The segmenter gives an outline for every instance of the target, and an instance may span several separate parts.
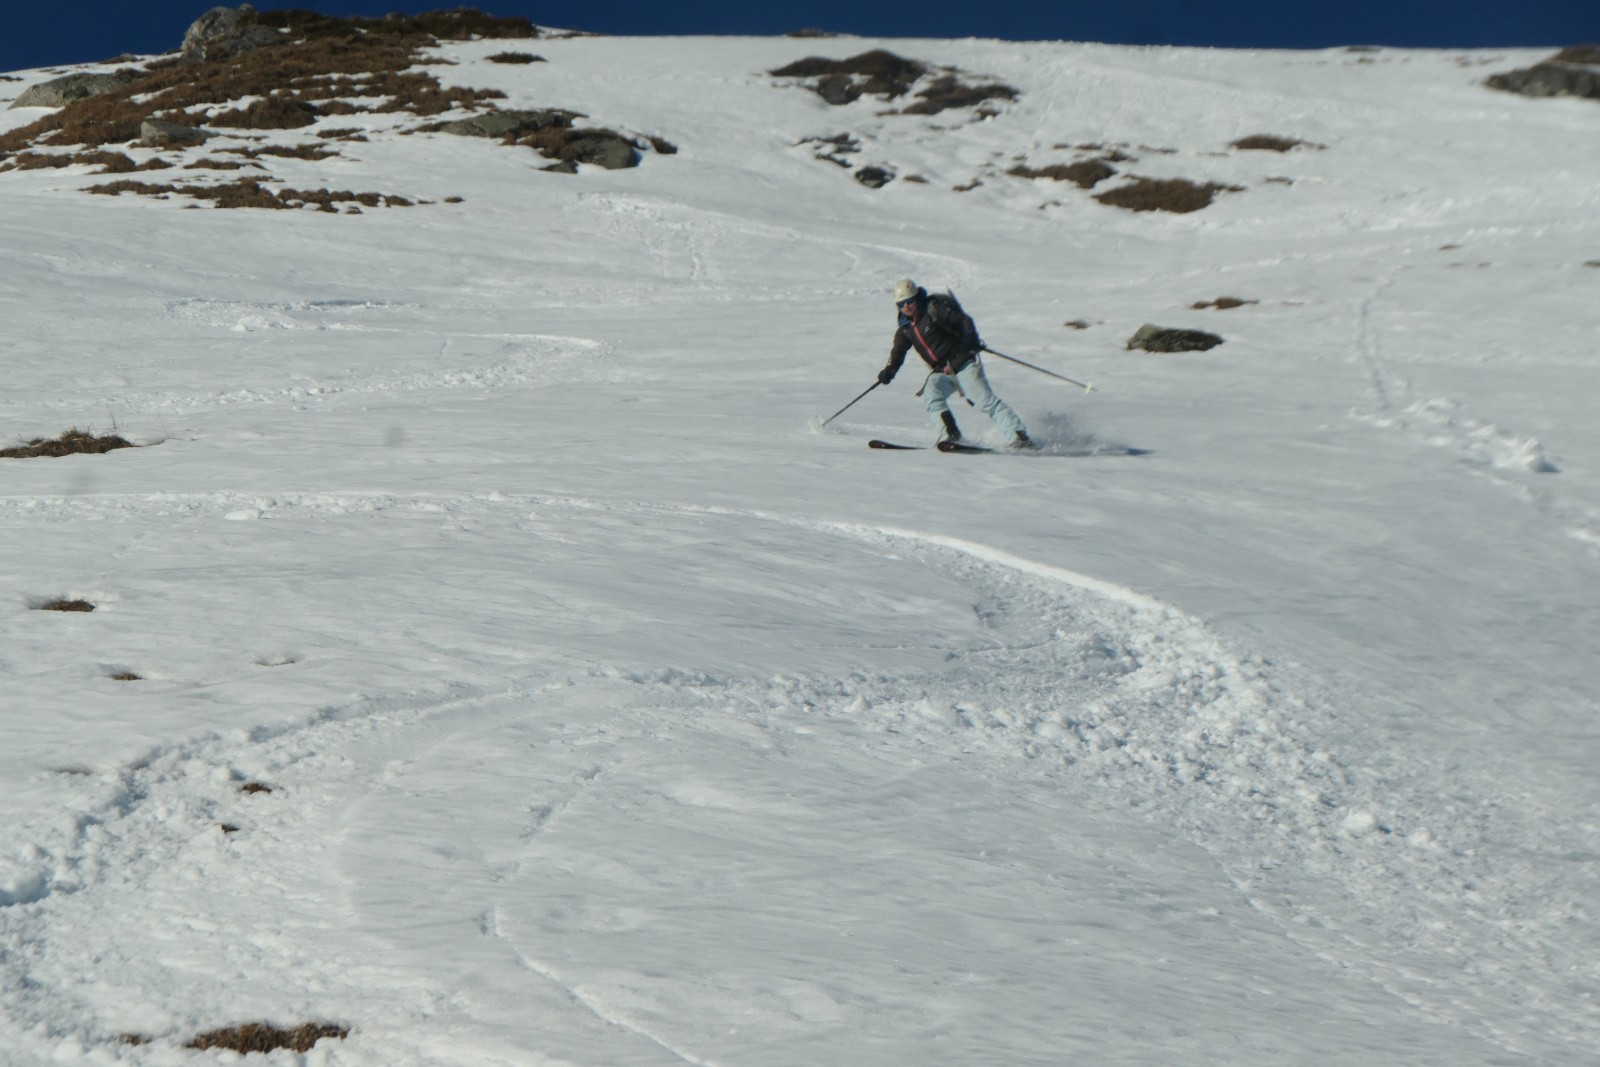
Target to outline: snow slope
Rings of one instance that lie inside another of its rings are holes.
[[[438,76],[674,142],[635,170],[546,175],[532,153],[444,135],[394,136],[397,118],[341,115],[372,138],[276,171],[297,188],[374,189],[435,204],[344,213],[187,210],[183,200],[87,196],[82,168],[0,174],[0,290],[6,310],[0,433],[22,439],[111,422],[146,449],[1,464],[0,1063],[223,1063],[182,1046],[200,1031],[247,1022],[335,1021],[351,1036],[269,1062],[317,1064],[1589,1064],[1599,1043],[1600,690],[1600,316],[1600,109],[1583,100],[1523,100],[1480,85],[1533,53],[1243,52],[977,41],[578,38],[537,42],[545,64],[490,65],[497,42],[447,44]],[[867,437],[930,442],[911,369],[819,432],[820,420],[873,381],[893,329],[888,284],[906,274],[958,293],[997,349],[1097,384],[1090,396],[991,357],[989,376],[1047,448],[1028,457],[869,452]],[[995,117],[890,115],[871,97],[840,108],[762,73],[809,54],[842,57],[877,46],[1006,81],[1022,93]],[[1238,185],[1195,214],[1126,213],[1068,184],[1006,176],[1092,144],[1124,147],[1127,173]],[[1143,322],[1212,329],[1227,342],[1205,354],[1128,353],[1122,343]],[[901,179],[868,190],[801,141],[845,132]],[[1229,150],[1252,133],[1313,142],[1288,154]],[[93,601],[93,614],[33,610],[58,595]],[[1224,295],[1257,301],[1229,311],[1190,307]]]

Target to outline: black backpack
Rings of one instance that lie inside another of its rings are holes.
[[[944,330],[961,340],[963,350],[968,353],[974,353],[982,349],[983,345],[974,321],[964,310],[952,292],[930,295],[928,307],[931,317]]]

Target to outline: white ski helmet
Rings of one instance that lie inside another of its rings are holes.
[[[902,303],[916,295],[918,286],[909,278],[902,278],[894,283],[892,289],[893,297],[896,304]]]

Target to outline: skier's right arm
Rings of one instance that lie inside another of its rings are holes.
[[[902,331],[897,330],[888,361],[878,374],[877,379],[880,385],[889,385],[902,365],[911,343]]]

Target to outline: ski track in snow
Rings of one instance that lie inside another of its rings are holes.
[[[504,512],[582,524],[585,514],[685,516],[770,523],[875,545],[972,586],[995,641],[958,651],[962,665],[949,677],[752,678],[687,675],[671,669],[627,675],[621,682],[655,694],[667,717],[710,707],[754,723],[797,711],[826,721],[870,722],[892,735],[1098,780],[1110,796],[1139,798],[1152,818],[1176,823],[1213,855],[1251,905],[1337,968],[1368,968],[1370,978],[1429,1018],[1483,1031],[1509,1053],[1526,1052],[1520,1036],[1478,1021],[1488,1000],[1511,998],[1554,1040],[1592,1045],[1600,1036],[1594,1010],[1544,993],[1552,969],[1591,989],[1600,979],[1594,960],[1563,940],[1565,926],[1582,911],[1581,885],[1537,864],[1560,843],[1528,838],[1523,862],[1484,848],[1484,824],[1459,813],[1497,809],[1502,801],[1484,784],[1374,781],[1317,742],[1332,713],[1269,664],[1232,654],[1197,621],[1143,594],[983,545],[923,532],[806,520],[763,512],[568,497],[211,493],[0,500],[0,516],[21,525],[168,515],[231,517],[244,509],[263,520],[440,511],[455,519]],[[10,831],[22,863],[0,873],[0,978],[21,1029],[50,1025],[46,1001],[71,994],[35,962],[68,937],[73,897],[138,894],[182,855],[224,848],[215,824],[254,801],[233,796],[242,768],[258,768],[288,786],[288,797],[320,787],[338,807],[371,790],[382,768],[348,765],[351,742],[380,735],[397,747],[416,726],[464,703],[535,693],[544,682],[534,675],[496,694],[449,692],[426,697],[369,694],[280,726],[252,726],[173,742],[120,771],[64,775],[67,808]],[[687,1063],[705,1063],[564,981],[557,970],[514,947],[523,965],[605,1024],[632,1031]],[[275,832],[282,847],[302,846],[291,825],[305,810],[280,802]],[[1362,925],[1342,929],[1332,920],[1354,899]],[[61,1040],[104,1040],[108,1035],[76,1031]]]
[[[244,404],[303,403],[348,398],[367,398],[437,389],[495,390],[549,385],[553,383],[613,382],[622,374],[613,364],[614,346],[590,339],[555,337],[474,335],[473,340],[501,340],[500,360],[370,374],[323,375],[278,387],[245,387],[201,393],[134,391],[120,392],[109,398],[115,404],[140,412],[155,410],[187,411]],[[448,341],[437,354],[440,364],[452,355]]]
[[[1374,400],[1374,411],[1352,413],[1356,418],[1382,428],[1400,431],[1414,440],[1455,453],[1464,468],[1485,479],[1547,517],[1600,560],[1600,510],[1562,498],[1558,492],[1530,481],[1528,475],[1559,475],[1560,467],[1549,457],[1539,438],[1521,435],[1468,413],[1463,402],[1446,397],[1418,398],[1410,381],[1390,370],[1382,357],[1382,341],[1372,322],[1374,310],[1410,268],[1403,265],[1390,270],[1358,307],[1356,350]]]
[[[379,338],[392,352],[381,372],[301,373],[280,384],[259,384],[203,391],[132,389],[106,393],[103,401],[140,414],[155,411],[183,412],[240,405],[287,403],[301,404],[351,398],[362,399],[443,389],[503,390],[566,383],[619,382],[630,376],[617,364],[615,342],[584,337],[475,331],[457,340],[448,336],[435,351],[418,351],[413,339],[421,319],[433,331],[432,319],[414,304],[370,300],[330,300],[271,302],[245,302],[194,298],[166,302],[166,314],[186,328],[248,334],[305,331],[343,331],[357,335],[363,344]],[[83,408],[83,398],[69,396],[62,399],[32,398],[27,407]],[[21,401],[6,397],[0,403],[15,405]],[[467,359],[463,361],[457,348],[466,348]],[[490,354],[481,351],[484,346],[497,346]]]

